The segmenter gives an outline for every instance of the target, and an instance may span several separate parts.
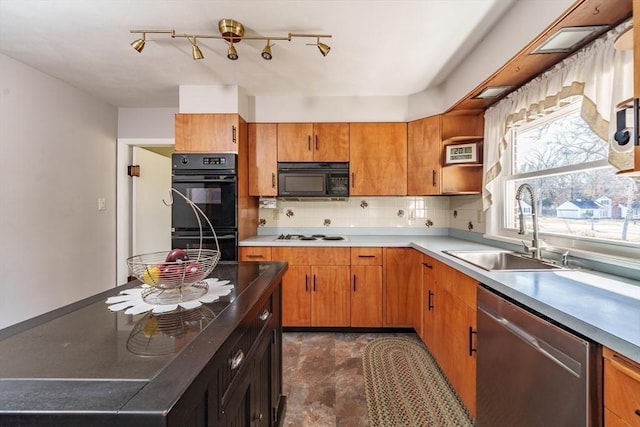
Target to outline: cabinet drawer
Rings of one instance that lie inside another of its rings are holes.
[[[236,382],[240,380],[241,375],[248,367],[251,355],[254,351],[254,347],[258,340],[262,331],[268,326],[273,315],[273,296],[269,294],[269,297],[262,303],[258,305],[246,316],[238,327],[231,336],[227,340],[220,351],[221,356],[218,368],[218,388],[221,401],[220,407],[224,407],[229,397],[230,390],[234,388]]]
[[[603,348],[604,359],[604,402],[606,409],[616,415],[629,425],[635,427],[640,426],[640,365],[619,355],[607,348]],[[606,425],[610,425],[608,421]]]
[[[313,248],[307,247],[278,247],[272,247],[272,260],[277,261],[286,261],[291,265],[350,265],[350,248],[322,247]]]
[[[382,248],[378,247],[355,247],[351,249],[351,265],[382,265]]]
[[[240,247],[240,261],[271,261],[272,255],[271,247]]]

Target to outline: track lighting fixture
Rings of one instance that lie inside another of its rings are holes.
[[[218,28],[219,34],[194,34],[178,33],[174,30],[162,30],[144,29],[130,30],[130,33],[138,34],[142,34],[142,37],[137,39],[130,44],[136,51],[141,52],[144,48],[146,40],[146,34],[155,33],[169,34],[173,38],[186,38],[190,40],[192,45],[192,55],[194,60],[204,59],[204,55],[198,46],[196,39],[203,39],[203,38],[224,40],[228,45],[227,58],[231,60],[237,60],[239,56],[237,51],[235,45],[243,40],[266,40],[266,44],[261,53],[262,58],[266,60],[272,60],[272,46],[271,41],[276,40],[283,40],[290,41],[294,38],[309,37],[316,38],[317,42],[310,45],[317,46],[321,54],[325,56],[330,52],[330,46],[320,42],[320,38],[331,38],[333,35],[313,34],[299,34],[289,33],[284,36],[245,36],[244,26],[238,21],[231,19],[223,19],[218,22]]]
[[[146,33],[142,32],[142,37],[135,40],[131,43],[131,45],[136,51],[140,52],[144,49],[146,36]]]
[[[323,56],[327,56],[330,50],[330,48],[329,46],[325,44],[320,42],[318,38],[317,45],[317,46],[319,50]]]
[[[202,52],[198,46],[197,47],[196,37],[193,37],[192,50],[192,55],[194,60],[199,60],[204,58],[204,56]]]
[[[271,49],[270,40],[267,40],[267,44],[266,45],[262,51],[261,55],[263,59],[267,60],[271,60],[272,58],[272,54]]]
[[[233,60],[237,60],[238,58],[238,54],[233,44],[233,42],[232,41],[229,45],[227,56],[228,59]]]

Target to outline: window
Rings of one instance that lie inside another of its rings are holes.
[[[616,175],[617,170],[607,162],[609,144],[594,133],[580,116],[581,97],[577,97],[567,105],[550,114],[534,118],[513,130],[511,135],[512,141],[507,150],[507,171],[503,172],[502,213],[492,220],[502,225],[494,228],[492,232],[505,237],[518,238],[519,212],[515,197],[518,187],[524,183],[531,185],[535,194],[535,206],[531,206],[531,200],[527,191],[522,193],[522,205],[527,231],[532,231],[531,211],[535,208],[538,214],[539,232],[545,241],[553,240],[555,245],[576,248],[576,241],[593,242],[601,245],[599,251],[615,255],[618,247],[640,248],[640,187],[635,179]]]

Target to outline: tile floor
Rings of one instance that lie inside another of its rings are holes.
[[[368,421],[362,362],[362,353],[367,343],[378,337],[395,336],[417,337],[415,333],[336,333],[314,332],[284,332],[283,337],[283,392],[287,397],[287,408],[283,425],[288,426],[316,426],[320,427],[331,426],[369,426]]]

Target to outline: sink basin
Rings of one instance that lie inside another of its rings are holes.
[[[549,271],[566,269],[564,267],[545,261],[529,258],[515,252],[505,251],[445,251],[443,252],[488,271]]]

